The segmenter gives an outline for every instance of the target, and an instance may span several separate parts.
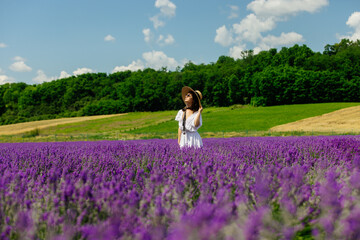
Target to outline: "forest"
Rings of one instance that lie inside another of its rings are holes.
[[[360,40],[354,41],[343,39],[337,44],[327,44],[322,53],[313,51],[305,45],[297,45],[264,51],[256,54],[251,50],[244,51],[241,58],[236,60],[227,56],[220,56],[216,63],[202,64],[186,63],[183,68],[178,67],[174,72],[164,68],[157,70],[149,68],[143,70],[118,72],[110,74],[104,73],[90,73],[33,85],[20,82],[14,83],[7,83],[0,86],[0,125],[29,121],[66,117],[108,114],[141,111],[156,111],[180,109],[184,106],[181,97],[181,88],[186,85],[201,91],[203,95],[202,106],[228,106],[236,104],[250,104],[256,106],[333,102],[360,102]]]

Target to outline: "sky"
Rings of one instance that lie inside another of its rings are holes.
[[[24,82],[28,84],[37,84],[75,75],[100,72],[110,74],[115,72],[128,70],[135,71],[146,68],[161,69],[165,67],[172,72],[190,61],[196,64],[207,64],[216,62],[221,55],[233,57],[234,59],[241,58],[241,51],[253,49],[255,54],[263,50],[274,48],[290,47],[296,44],[306,45],[316,52],[323,52],[325,45],[339,43],[343,37],[353,40],[360,39],[360,0],[354,0],[100,0],[0,0],[0,84],[16,82]]]

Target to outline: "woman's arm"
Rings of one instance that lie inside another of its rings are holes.
[[[181,134],[182,132],[180,128],[178,128],[178,144],[180,145]]]
[[[203,110],[202,105],[201,107],[201,102],[200,105],[197,116],[195,117],[194,122],[195,127],[198,127],[200,124],[200,117]]]

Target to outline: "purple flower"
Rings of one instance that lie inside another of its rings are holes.
[[[343,233],[347,240],[348,239],[360,239],[360,208],[356,208],[351,211],[348,217],[344,219],[344,229]]]
[[[285,208],[290,214],[295,215],[297,210],[297,207],[292,200],[287,197],[283,197],[280,201],[281,206]]]
[[[33,227],[33,220],[31,214],[31,212],[29,211],[23,212],[25,211],[22,211],[17,214],[16,228],[21,232],[30,232],[30,231]]]
[[[359,169],[360,169],[360,154],[359,154],[355,156],[354,155],[353,162],[353,166]]]
[[[357,205],[360,187],[360,136],[323,136],[318,137],[252,137],[217,139],[203,139],[204,145],[203,149],[189,149],[179,150],[176,140],[150,140],[82,142],[0,144],[0,218],[3,222],[1,238],[9,238],[13,235],[23,238],[33,238],[46,228],[44,235],[61,239],[83,238],[90,239],[259,239],[272,233],[280,238],[292,239],[299,230],[304,229],[305,220],[312,230],[308,237],[325,234],[329,238],[343,234],[344,238],[351,239],[359,238],[359,209]],[[274,203],[278,203],[281,209],[273,209]]]
[[[360,171],[359,169],[355,169],[357,170],[354,170],[350,178],[349,182],[353,188],[360,190]],[[360,160],[360,157],[359,158]]]
[[[258,197],[257,202],[262,206],[268,203],[269,199],[271,195],[271,188],[269,184],[270,181],[271,183],[271,176],[266,172],[262,172],[258,171],[254,173],[255,182],[253,186],[254,194]]]
[[[262,228],[263,224],[263,220],[262,222],[264,216],[268,211],[269,210],[265,208],[261,208],[258,210],[250,213],[250,214],[244,226],[244,234],[246,239],[249,240],[255,240],[260,239],[260,232]]]
[[[31,201],[29,200],[25,200],[25,204],[28,210],[32,209],[31,208]]]
[[[326,182],[320,186],[319,193],[321,198],[321,202],[320,203],[322,207],[327,209],[331,212],[337,216],[339,215],[342,209],[342,199],[340,193],[340,191],[342,187],[342,185],[337,182],[337,178],[339,177],[339,174],[332,170],[331,170],[327,172]]]
[[[87,183],[88,175],[88,170],[83,170],[80,174],[80,177],[85,185],[86,181]]]
[[[287,228],[283,229],[283,239],[288,240],[294,239],[293,238],[295,234],[295,230],[294,227],[285,227]]]
[[[324,229],[327,236],[328,237],[332,236],[334,229],[334,220],[330,218],[325,217],[320,219],[320,223],[323,227],[323,229]]]
[[[41,220],[45,222],[47,221],[49,217],[49,213],[47,212],[43,213],[41,216]]]

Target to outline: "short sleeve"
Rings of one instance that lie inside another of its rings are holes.
[[[176,121],[181,121],[182,120],[183,112],[182,110],[179,110],[175,118]]]

